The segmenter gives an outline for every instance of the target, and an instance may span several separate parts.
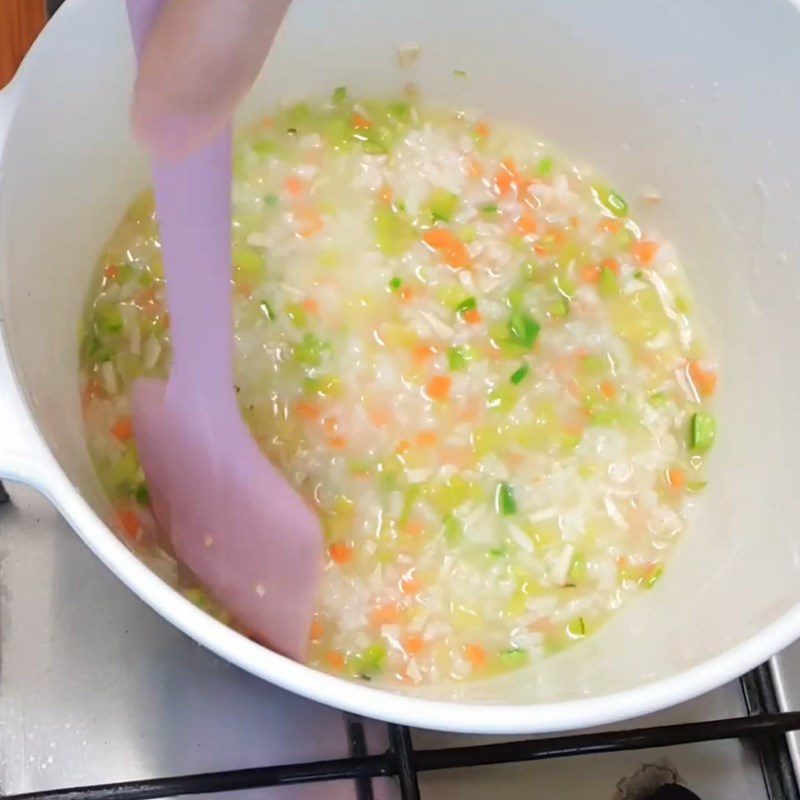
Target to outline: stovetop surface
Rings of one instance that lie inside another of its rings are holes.
[[[11,485],[12,504],[0,508],[0,790],[3,794],[348,756],[348,742],[342,713],[290,695],[249,675],[209,653],[160,618],[105,569],[42,497],[26,487]],[[481,800],[494,795],[505,800],[611,800],[620,796],[616,785],[648,763],[676,770],[683,782],[704,800],[758,800],[768,797],[756,754],[737,739],[635,752],[584,756],[550,761],[425,773],[420,776],[422,798]],[[692,702],[636,721],[635,726],[704,720],[744,715],[745,708],[740,684],[734,682]],[[358,800],[353,782],[343,782],[263,790],[239,796],[339,800]],[[800,647],[795,647],[774,661],[778,693],[786,709],[800,709]],[[497,739],[415,731],[412,738],[417,748],[434,748]],[[365,723],[370,752],[380,752],[388,745],[385,725]],[[376,799],[393,800],[399,797],[394,781],[379,779],[373,784]]]

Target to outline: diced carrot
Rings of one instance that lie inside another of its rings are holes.
[[[324,221],[321,215],[314,211],[309,210],[297,213],[297,217],[301,224],[298,233],[303,238],[310,238],[324,228]]]
[[[685,485],[685,473],[679,468],[671,468],[667,470],[666,475],[667,482],[671,488],[677,491],[681,491]]]
[[[476,158],[472,157],[468,159],[468,173],[470,177],[477,178],[481,177],[483,174],[483,169],[479,161]]]
[[[318,419],[320,415],[320,411],[319,407],[311,403],[300,401],[294,404],[294,411],[296,415],[305,420],[314,421]]]
[[[603,232],[610,233],[618,233],[622,228],[623,224],[621,220],[613,218],[603,218],[597,227]]]
[[[379,195],[380,200],[385,203],[391,203],[393,196],[393,192],[391,187],[385,184],[381,189]]]
[[[606,399],[610,400],[614,398],[617,393],[617,389],[615,385],[610,380],[606,380],[601,382],[599,387],[601,392]]]
[[[619,276],[620,268],[620,264],[616,259],[612,258],[607,258],[602,261],[600,265],[601,267],[609,270],[615,274]]]
[[[398,293],[401,300],[404,303],[410,302],[413,298],[414,292],[412,288],[407,286],[403,286]]]
[[[436,375],[427,383],[426,391],[429,398],[433,400],[442,401],[449,399],[452,383],[452,379],[448,376],[440,375]]]
[[[480,312],[476,309],[468,309],[461,314],[462,319],[469,324],[473,325],[480,324],[483,318]]]
[[[104,270],[104,274],[106,279],[113,281],[118,277],[118,270],[116,266],[112,265],[107,265]]]
[[[490,128],[487,122],[479,121],[475,123],[474,128],[475,132],[482,138],[487,138],[490,134]]]
[[[715,393],[717,382],[717,373],[712,369],[707,369],[699,361],[693,361],[688,364],[687,370],[688,376],[691,382],[700,396],[706,398],[710,397]]]
[[[137,540],[141,531],[141,523],[137,514],[133,511],[126,508],[122,508],[117,511],[117,519],[124,535],[130,539]]]
[[[580,276],[581,282],[587,284],[593,284],[598,282],[601,274],[600,268],[596,265],[587,265],[581,269]]]
[[[306,184],[300,177],[293,175],[284,180],[284,187],[289,194],[296,197],[302,195],[306,188]]]
[[[310,640],[313,642],[317,642],[322,638],[324,631],[322,624],[317,620],[313,620],[311,624],[310,631]]]
[[[424,234],[423,241],[432,248],[440,251],[450,249],[459,243],[459,241],[452,232],[444,228],[432,228]]]
[[[437,439],[437,435],[436,431],[430,430],[425,430],[416,434],[415,439],[416,444],[421,447],[432,447],[436,445]]]
[[[331,448],[336,449],[345,449],[347,446],[347,439],[341,435],[337,435],[329,438],[329,444]]]
[[[111,428],[111,434],[118,441],[123,444],[129,441],[134,435],[132,419],[128,417],[124,417],[117,420]]]
[[[375,427],[382,428],[389,427],[393,421],[393,416],[387,409],[373,409],[368,412],[368,416],[370,420]]]
[[[404,532],[408,535],[414,537],[420,536],[424,533],[425,529],[424,525],[418,521],[409,521],[404,528]]]
[[[414,348],[412,355],[414,362],[418,364],[422,364],[432,359],[436,352],[436,351],[433,347],[425,345],[421,345]]]
[[[465,645],[464,649],[465,657],[476,670],[485,667],[487,659],[486,652],[482,645],[473,643]]]
[[[423,583],[419,579],[408,576],[401,581],[401,589],[404,594],[411,596],[418,594],[423,587]]]
[[[540,241],[539,241],[534,244],[534,251],[537,255],[542,256],[546,256],[548,253],[548,247]]]
[[[328,434],[333,435],[337,432],[338,422],[335,417],[327,417],[322,420],[322,426]]]
[[[329,553],[333,561],[338,564],[343,564],[352,560],[353,556],[353,549],[349,546],[341,542],[333,542],[329,547]]]
[[[372,128],[373,126],[372,122],[364,117],[358,114],[354,114],[351,121],[352,127],[357,130],[367,130]]]
[[[422,637],[411,633],[403,642],[403,648],[409,656],[416,656],[424,649],[425,643]]]
[[[333,650],[325,654],[324,659],[327,666],[332,669],[340,672],[344,670],[345,666],[345,658],[339,651]]]
[[[536,219],[532,212],[525,209],[516,224],[518,230],[524,235],[536,234],[538,228]]]
[[[578,216],[572,216],[570,219],[570,227],[574,230],[578,229],[580,226],[580,220]]]
[[[567,242],[569,237],[566,230],[562,228],[553,227],[548,230],[549,241],[554,248],[559,248],[564,246]]]
[[[403,617],[402,610],[393,604],[378,605],[373,611],[371,615],[371,620],[373,624],[377,626],[395,624],[399,623]]]
[[[494,181],[495,189],[500,196],[506,196],[512,193],[514,183],[512,175],[504,170],[500,170],[495,176]]]
[[[446,263],[454,269],[465,269],[471,266],[471,260],[466,245],[459,241],[454,247],[450,248],[443,252],[443,256]]]
[[[311,298],[308,298],[302,302],[302,307],[308,314],[317,314],[319,311],[319,305],[315,299]]]
[[[652,264],[660,247],[659,243],[652,241],[643,240],[634,243],[632,249],[634,257],[644,266],[648,266]]]
[[[402,440],[397,443],[396,452],[399,454],[404,454],[408,452],[411,448],[411,444],[406,440]]]

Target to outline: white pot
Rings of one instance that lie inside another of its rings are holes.
[[[79,409],[76,327],[96,258],[131,198],[149,182],[146,161],[129,137],[128,108],[134,63],[122,0],[69,0],[37,41],[13,84],[0,97],[0,475],[34,484],[50,498],[92,550],[142,599],[198,642],[245,669],[293,692],[362,714],[424,727],[475,732],[545,732],[605,723],[673,704],[722,684],[764,660],[800,635],[800,427],[797,410],[800,399],[800,157],[800,13],[786,0],[536,0],[296,0],[264,72],[241,112],[246,120],[283,97],[323,94],[344,83],[357,95],[388,94],[413,78],[431,101],[470,106],[526,124],[575,158],[593,163],[627,194],[636,214],[675,242],[687,266],[721,370],[718,446],[710,467],[711,483],[702,507],[660,584],[591,638],[564,653],[504,679],[393,694],[328,676],[274,654],[208,617],[153,574],[107,528],[109,509],[89,463]],[[397,69],[395,46],[407,42],[421,44],[420,60],[408,74]],[[664,195],[659,205],[636,201],[637,190],[653,186]],[[453,77],[452,69],[466,69],[468,79]]]

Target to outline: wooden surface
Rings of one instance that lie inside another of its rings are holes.
[[[45,0],[0,0],[0,88],[10,80],[23,56],[43,26],[46,20]]]

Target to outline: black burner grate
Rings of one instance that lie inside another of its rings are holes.
[[[410,730],[403,726],[388,724],[389,747],[385,752],[373,755],[367,753],[363,724],[357,717],[345,716],[351,754],[349,758],[161,778],[2,796],[6,800],[138,800],[340,780],[355,780],[357,800],[374,800],[372,778],[391,777],[396,779],[401,800],[420,800],[419,772],[515,763],[582,755],[630,751],[686,744],[734,739],[744,740],[757,751],[769,800],[800,800],[800,792],[792,766],[785,735],[789,731],[800,730],[800,712],[780,712],[769,667],[765,665],[742,677],[741,683],[748,712],[747,716],[719,720],[615,731],[577,734],[502,743],[420,750],[414,749]],[[701,800],[684,786],[661,786],[654,794],[636,800]]]

